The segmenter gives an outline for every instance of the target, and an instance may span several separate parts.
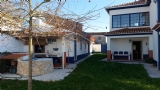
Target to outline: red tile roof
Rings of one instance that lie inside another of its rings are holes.
[[[7,55],[0,57],[1,61],[3,59],[17,59],[21,57],[28,55],[26,54],[10,54],[8,55]]]
[[[137,5],[146,4],[150,1],[148,0],[135,0],[135,1],[122,4],[114,5],[115,6],[106,7],[107,12],[109,13],[109,10],[107,10],[111,8],[124,7],[133,5]]]
[[[160,23],[157,23],[152,29],[152,30],[156,30],[159,26],[160,28]]]
[[[151,27],[144,27],[140,28],[126,28],[112,31],[106,33],[108,34],[105,35],[112,34],[122,34],[135,33],[142,33],[151,32],[153,31],[149,28]]]
[[[88,32],[89,35],[105,35],[105,32]]]

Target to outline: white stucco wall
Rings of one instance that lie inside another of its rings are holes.
[[[151,2],[150,7],[150,25],[151,29],[157,24],[158,16],[157,10],[158,12],[157,7],[157,3],[155,3]]]
[[[128,38],[115,38],[111,39],[112,43],[111,48],[111,53],[114,53],[114,51],[127,51],[132,54],[132,49],[133,51],[132,46],[132,41],[142,41],[142,56],[144,54],[148,54],[149,46],[150,45],[146,45],[146,42],[149,43],[149,38],[145,37],[141,38],[140,37],[138,38],[131,38],[130,37],[131,41],[130,43]]]
[[[4,51],[13,52],[23,52],[23,48],[24,42],[23,41],[7,35],[2,34],[4,35],[0,34],[0,52],[6,52]]]
[[[107,50],[111,50],[111,46],[112,42],[110,39],[111,39],[111,37],[107,37]]]
[[[52,50],[53,52],[62,52],[62,39],[56,39],[56,40],[55,44],[53,41],[53,44],[51,44],[45,45],[45,52],[47,52],[47,50]],[[54,51],[53,50],[53,48],[59,48],[58,51]]]
[[[91,54],[93,50],[92,46],[93,48],[93,43],[90,43],[90,54]]]
[[[101,52],[101,44],[93,44],[93,46],[92,50],[95,52]]]
[[[69,57],[73,57],[74,55],[74,41],[68,41],[68,43],[66,43],[66,48],[65,46],[66,50],[65,48],[66,52],[66,56]]]
[[[154,44],[153,51],[153,56],[154,60],[158,61],[158,33],[155,31],[153,31],[153,46]]]
[[[77,55],[85,54],[88,53],[88,45],[86,41],[85,40],[86,44],[86,50],[85,48],[85,44],[83,39],[82,44],[82,49],[80,49],[80,43],[82,42],[78,41],[77,44]]]
[[[111,48],[111,53],[114,53],[114,51],[129,51],[131,53],[132,52],[131,48],[132,50],[131,46],[132,48],[132,43],[129,42],[129,39],[125,38],[120,39],[116,38],[117,39],[111,39],[112,43]]]
[[[52,51],[54,52],[52,53],[56,52],[54,53],[61,53],[62,55],[62,39],[56,39],[57,41],[56,40],[57,45],[55,44],[51,44],[45,45],[45,53],[47,53],[47,50]],[[69,57],[67,56],[72,57],[74,56],[74,41],[73,40],[65,42],[65,48],[66,56]],[[83,41],[82,44],[82,49],[80,49],[80,42],[77,42],[77,55],[85,54],[88,53],[88,44],[86,41],[86,48],[85,50],[85,45]],[[23,51],[26,52],[28,52],[28,45],[24,45]],[[60,49],[57,51],[53,51],[53,48],[57,48],[56,47]],[[33,48],[33,53],[34,51],[34,45],[32,46]]]
[[[119,36],[108,36],[107,39],[107,50],[110,50],[111,47],[113,47],[112,44],[112,40],[111,39],[117,38],[115,39],[120,38],[125,38],[129,40],[129,39],[136,38],[147,38],[145,37],[150,38],[148,37],[152,38],[150,40],[154,39],[153,38],[153,35],[152,34],[150,35],[133,35]],[[151,45],[150,48],[151,46],[150,50],[153,50],[153,46],[154,47],[152,43],[154,42],[150,42],[150,44],[148,40],[149,45]]]
[[[29,46],[28,45],[24,45],[23,51],[28,53],[29,51]],[[34,45],[32,45],[32,49],[34,53]]]

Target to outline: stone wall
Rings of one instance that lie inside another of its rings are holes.
[[[42,75],[45,74],[53,72],[54,67],[53,66],[53,60],[50,58],[39,58],[38,60],[32,61],[32,76]],[[22,75],[23,76],[28,76],[28,61],[24,61],[18,60],[17,73],[18,74]]]

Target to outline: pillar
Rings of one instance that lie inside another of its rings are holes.
[[[148,54],[149,52],[149,58],[153,58],[153,50],[149,50]]]
[[[149,51],[148,52],[149,58],[153,58],[153,36],[151,34],[149,37]]]
[[[62,37],[62,68],[63,70],[66,66],[66,50],[65,39],[66,38]]]
[[[111,45],[110,41],[110,37],[107,37],[107,60],[111,60],[111,50],[110,45]]]

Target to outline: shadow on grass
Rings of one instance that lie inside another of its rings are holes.
[[[68,76],[63,80],[54,82],[47,82],[37,81],[33,81],[33,90],[160,90],[160,79],[153,79],[149,77],[148,76],[145,70],[142,65],[128,64],[117,63],[113,62],[109,62],[99,61],[100,60],[107,57],[106,56],[105,54],[95,54],[88,58],[84,61],[78,64],[78,67]],[[1,85],[2,90],[27,90],[27,81],[9,80],[2,80],[0,85]]]

